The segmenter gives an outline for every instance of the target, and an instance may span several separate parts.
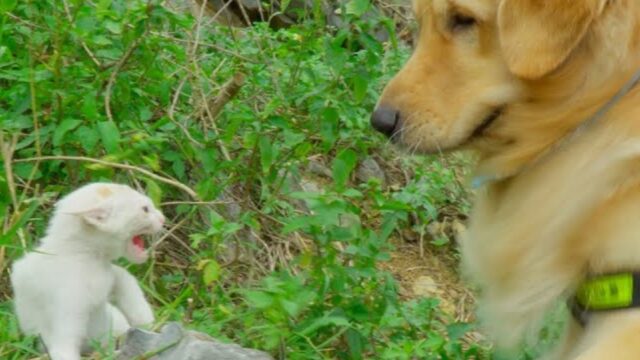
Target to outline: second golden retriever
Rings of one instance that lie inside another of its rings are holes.
[[[475,178],[479,186],[468,232],[461,241],[466,272],[480,285],[480,311],[487,329],[500,347],[512,349],[537,332],[544,314],[556,304],[574,296],[587,278],[611,273],[627,275],[640,270],[640,86],[621,91],[640,69],[640,0],[415,0],[414,7],[420,27],[416,49],[402,70],[388,84],[371,119],[373,126],[410,150],[431,153],[447,150],[472,149],[479,155]],[[584,325],[572,317],[565,331],[564,339],[552,356],[558,359],[600,360],[640,359],[640,308],[631,305],[612,311],[589,311]],[[609,101],[612,107],[595,116]]]

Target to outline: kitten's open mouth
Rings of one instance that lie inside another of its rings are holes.
[[[145,250],[145,243],[143,237],[142,239],[142,235],[134,235],[132,239],[133,247],[139,252],[144,252]]]
[[[139,264],[145,262],[148,258],[148,250],[145,249],[145,241],[142,234],[137,234],[132,237],[130,241],[127,245],[125,256],[129,260],[134,263]]]

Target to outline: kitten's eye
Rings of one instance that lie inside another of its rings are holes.
[[[450,28],[452,32],[458,32],[467,30],[477,24],[477,20],[472,17],[464,15],[457,13],[452,16],[450,22]]]
[[[143,208],[142,208],[145,213],[148,213],[149,211],[149,207],[147,206],[143,206]]]

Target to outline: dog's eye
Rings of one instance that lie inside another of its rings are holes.
[[[147,206],[143,206],[142,208],[145,213],[148,213],[149,211],[149,207]]]
[[[472,17],[460,14],[454,14],[451,18],[450,23],[450,27],[452,32],[457,32],[466,30],[470,28],[475,25],[476,25],[477,21]]]

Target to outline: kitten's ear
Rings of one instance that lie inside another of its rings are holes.
[[[87,223],[98,227],[105,224],[107,220],[110,216],[112,211],[112,207],[110,201],[104,201],[100,203],[88,208],[83,209],[79,209],[67,211],[65,213],[81,217]]]

